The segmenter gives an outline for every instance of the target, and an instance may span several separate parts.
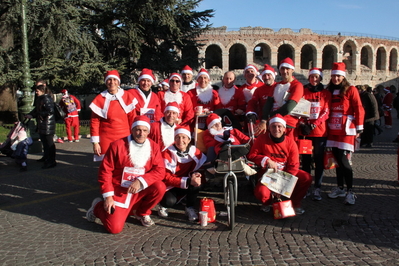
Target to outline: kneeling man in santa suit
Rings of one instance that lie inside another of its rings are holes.
[[[104,199],[98,198],[94,199],[91,206],[86,215],[88,221],[93,222],[98,218],[101,220],[106,230],[112,234],[116,234],[122,231],[126,220],[131,211],[135,211],[136,218],[141,221],[142,225],[148,227],[154,224],[150,216],[152,208],[156,206],[161,200],[165,192],[166,187],[162,180],[165,174],[165,167],[158,144],[147,138],[150,130],[150,121],[148,117],[144,116],[139,116],[134,119],[131,131],[131,135],[113,142],[108,149],[100,166],[98,179],[102,195]]]
[[[291,138],[286,136],[286,122],[280,114],[277,115],[269,120],[269,127],[270,133],[268,132],[257,137],[247,157],[261,168],[263,169],[258,172],[258,177],[261,177],[270,168],[287,172],[297,177],[299,177],[291,197],[291,200],[296,214],[299,215],[305,212],[303,208],[301,208],[301,201],[306,194],[312,182],[312,178],[310,174],[304,171],[299,169],[299,153],[297,143]],[[261,201],[263,205],[260,209],[266,212],[270,211],[271,197],[271,191],[264,185],[259,180],[255,188],[254,193],[256,198]]]

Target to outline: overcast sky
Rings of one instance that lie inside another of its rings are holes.
[[[317,1],[303,0],[270,1],[266,0],[203,0],[200,4],[198,10],[215,9],[214,17],[210,21],[214,27],[227,26],[229,30],[250,26],[254,27],[259,26],[276,30],[283,28],[299,29],[304,28],[308,28],[315,31],[327,31],[363,34],[366,36],[371,35],[394,37],[399,39],[399,0],[339,0],[331,1],[321,0]]]

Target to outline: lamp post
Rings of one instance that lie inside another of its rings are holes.
[[[19,108],[19,117],[20,121],[24,121],[24,116],[30,112],[33,108],[32,104],[33,98],[31,92],[31,88],[33,85],[33,81],[31,80],[29,60],[28,49],[27,27],[26,18],[26,10],[27,0],[21,0],[21,20],[22,40],[23,62],[22,69],[23,73],[22,78],[22,86],[23,97],[21,106]]]

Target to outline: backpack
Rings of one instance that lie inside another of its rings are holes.
[[[67,109],[67,112],[70,113],[77,110],[76,105],[74,101],[71,97],[67,96],[68,97],[63,97],[62,100],[64,103]]]

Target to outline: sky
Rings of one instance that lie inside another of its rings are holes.
[[[266,0],[202,0],[196,10],[214,9],[214,17],[209,20],[213,27],[227,26],[228,30],[237,30],[241,27],[245,27],[249,26],[254,27],[259,26],[276,30],[283,28],[290,28],[294,30],[298,30],[302,28],[306,28],[316,31],[320,31],[350,33],[356,33],[355,36],[359,35],[372,37],[385,36],[399,39],[399,0],[337,0],[331,1],[321,0],[317,1],[303,0],[276,0],[272,1]]]

